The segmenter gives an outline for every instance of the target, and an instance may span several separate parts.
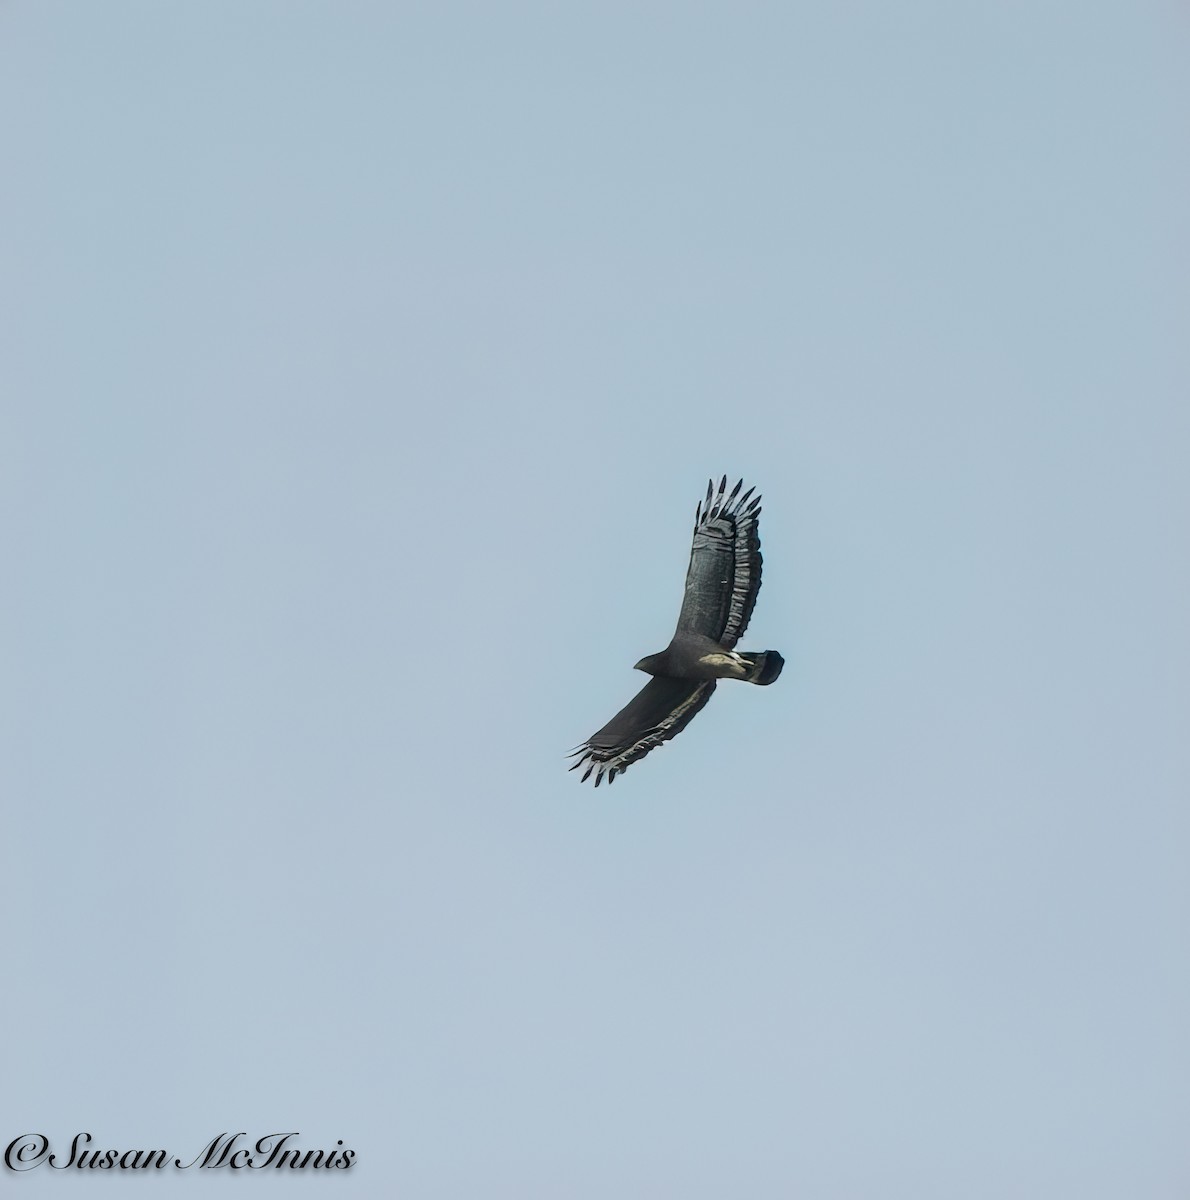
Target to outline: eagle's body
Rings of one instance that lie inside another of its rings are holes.
[[[607,724],[578,749],[579,759],[570,769],[586,766],[583,781],[594,772],[597,787],[606,773],[610,783],[632,763],[678,733],[708,701],[719,679],[738,679],[764,686],[774,682],[784,665],[779,652],[743,653],[734,648],[746,629],[760,588],[762,563],[758,532],[759,496],[749,501],[752,489],[738,497],[742,479],[727,496],[725,475],[716,494],[710,482],[705,500],[696,511],[694,537],[683,602],[675,634],[666,650],[643,658],[635,667],[653,676],[643,690]]]
[[[640,660],[634,667],[651,675],[692,680],[711,680],[723,678],[747,679],[756,671],[756,655],[746,655],[724,648],[722,644],[704,635],[679,632],[674,637],[666,650]],[[766,652],[770,657],[776,652]]]

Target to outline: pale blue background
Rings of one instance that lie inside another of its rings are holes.
[[[1190,15],[1176,3],[658,4],[62,3],[0,5],[3,735],[5,968],[0,1140],[28,1131],[192,1154],[220,1130],[300,1130],[305,1149],[346,1141],[359,1163],[333,1180],[252,1178],[250,1189],[463,1198],[1183,1198],[1190,1193],[1190,575],[1186,317]],[[722,471],[762,488],[765,583],[746,647],[782,649],[789,665],[776,688],[725,687],[684,736],[596,794],[565,772],[563,756],[644,683],[630,664],[667,641],[678,609],[695,500]],[[45,1169],[1,1180],[15,1197],[223,1190],[219,1176],[66,1179]]]

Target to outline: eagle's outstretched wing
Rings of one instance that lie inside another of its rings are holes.
[[[673,737],[684,728],[709,699],[716,685],[714,680],[694,681],[654,676],[629,704],[573,753],[581,755],[570,770],[585,766],[584,782],[594,770],[596,788],[606,773],[610,783],[632,763],[648,754],[650,750]]]
[[[715,493],[710,480],[705,500],[696,511],[696,522],[683,602],[677,625],[677,634],[692,633],[712,638],[728,649],[733,649],[748,625],[760,587],[762,562],[758,529],[761,496],[750,499],[753,487],[739,497],[742,479],[725,498],[726,475]]]

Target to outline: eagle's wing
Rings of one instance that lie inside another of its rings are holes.
[[[714,494],[712,481],[708,483],[707,496],[696,511],[695,529],[682,606],[676,632],[700,634],[713,639],[731,650],[746,630],[760,588],[762,561],[758,531],[760,495],[750,500],[752,488],[739,497],[742,479],[725,498],[726,475]]]
[[[629,704],[573,753],[581,755],[570,769],[586,766],[583,782],[594,772],[596,788],[606,773],[610,783],[632,763],[646,755],[651,749],[679,733],[707,702],[715,688],[715,680],[689,681],[666,677],[653,677]]]

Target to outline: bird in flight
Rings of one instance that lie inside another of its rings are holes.
[[[594,772],[596,788],[607,774],[609,784],[630,765],[681,731],[709,700],[719,679],[736,679],[766,687],[777,679],[785,662],[777,650],[749,653],[736,651],[735,646],[745,632],[760,589],[762,561],[758,531],[761,496],[752,497],[753,487],[741,496],[742,478],[727,495],[725,475],[715,492],[713,479],[696,511],[694,534],[683,602],[675,633],[665,651],[642,658],[634,667],[653,677],[630,703],[571,754],[580,756],[570,769],[586,768],[581,778],[585,782]]]

